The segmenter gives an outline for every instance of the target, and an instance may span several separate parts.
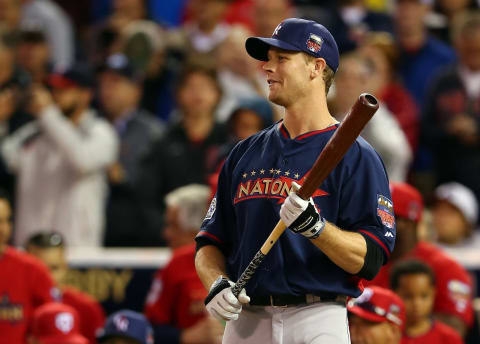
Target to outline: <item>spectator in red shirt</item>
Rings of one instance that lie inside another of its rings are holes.
[[[439,320],[454,328],[462,337],[467,331],[468,327],[472,325],[473,321],[472,288],[472,279],[464,268],[439,248],[428,243],[418,240],[418,226],[423,209],[423,201],[419,191],[406,183],[391,183],[390,185],[396,220],[396,239],[395,248],[388,263],[384,265],[374,280],[363,282],[368,285],[376,285],[389,288],[389,277],[392,265],[399,261],[414,258],[423,261],[434,271],[436,278],[436,291],[433,312],[434,316]]]
[[[207,315],[203,301],[207,293],[196,273],[194,260],[195,250],[194,238],[197,234],[207,210],[210,190],[207,186],[191,184],[172,191],[166,197],[166,226],[164,230],[164,235],[169,246],[173,251],[172,259],[163,270],[159,270],[156,274],[146,301],[145,310],[146,315],[154,327],[155,340],[164,344],[174,343],[191,344],[208,344],[221,343],[223,331],[223,326],[216,320]]]
[[[32,256],[19,251],[7,245],[11,232],[11,206],[6,194],[0,190],[0,344],[18,344],[25,343],[27,333],[30,327],[34,310],[43,304],[52,301],[59,294],[47,269],[42,263]]]
[[[30,339],[30,344],[91,344],[88,339],[81,335],[79,327],[80,320],[77,311],[69,306],[61,303],[53,302],[45,304],[37,309],[34,314],[33,321],[32,336]]]
[[[66,285],[66,277],[68,270],[68,266],[65,255],[65,249],[63,237],[59,233],[51,232],[39,232],[31,237],[26,244],[27,251],[38,258],[46,264],[50,271],[60,291],[60,300],[65,304],[74,308],[78,313],[80,320],[80,333],[87,338],[91,344],[96,343],[95,332],[104,325],[105,319],[105,314],[100,304],[89,295],[74,288]]]
[[[361,296],[351,300],[347,303],[347,308],[349,312],[349,321],[351,340],[352,344],[401,344],[402,330],[405,324],[405,310],[403,302],[395,293],[390,290],[375,286],[365,288]]]
[[[390,278],[392,288],[402,299],[404,303],[406,311],[406,322],[402,344],[461,344],[464,342],[457,332],[450,327],[436,320],[432,319],[432,312],[435,295],[435,277],[432,269],[420,261],[416,260],[408,260],[397,264],[393,269]]]

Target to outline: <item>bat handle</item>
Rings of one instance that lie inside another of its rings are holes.
[[[242,274],[238,280],[232,288],[232,291],[237,299],[241,291],[245,286],[250,279],[258,268],[261,263],[265,257],[265,255],[259,250],[254,257]]]

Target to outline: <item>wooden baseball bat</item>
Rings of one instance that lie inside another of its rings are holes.
[[[315,162],[308,176],[297,193],[301,198],[305,200],[309,199],[347,152],[349,148],[357,138],[369,120],[373,117],[379,106],[377,99],[373,95],[366,93],[362,93],[359,97],[345,118],[327,143]],[[281,219],[271,233],[242,274],[232,289],[233,294],[237,297],[255,272],[265,257],[279,238],[281,234],[285,231],[286,226]]]

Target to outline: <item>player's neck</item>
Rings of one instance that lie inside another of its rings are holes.
[[[285,109],[284,119],[283,123],[292,137],[296,137],[300,135],[311,131],[324,129],[338,122],[336,120],[329,112],[326,102],[310,102],[312,103],[302,104],[297,103]]]
[[[406,334],[411,337],[417,337],[425,334],[431,329],[432,325],[432,321],[430,318],[426,318],[421,320],[414,324],[408,324],[407,322],[406,330]]]

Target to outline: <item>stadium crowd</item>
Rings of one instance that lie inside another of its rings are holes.
[[[328,96],[330,112],[341,121],[360,94],[367,91],[378,98],[382,106],[361,134],[381,155],[389,176],[397,227],[397,242],[391,258],[373,281],[365,281],[366,289],[360,298],[349,301],[352,343],[480,343],[479,316],[473,300],[479,297],[475,277],[448,254],[480,248],[479,206],[480,194],[480,0],[139,0],[0,0],[0,344],[99,343],[221,343],[223,326],[206,314],[203,301],[207,294],[194,271],[195,238],[214,192],[222,163],[236,143],[282,119],[282,109],[268,101],[268,86],[260,64],[248,56],[244,47],[247,36],[271,36],[279,22],[292,16],[315,20],[327,27],[336,39],[341,55],[340,66]],[[65,283],[68,267],[64,251],[70,247],[169,247],[173,253],[170,263],[154,275],[144,309],[118,311],[107,317],[99,301]]]

